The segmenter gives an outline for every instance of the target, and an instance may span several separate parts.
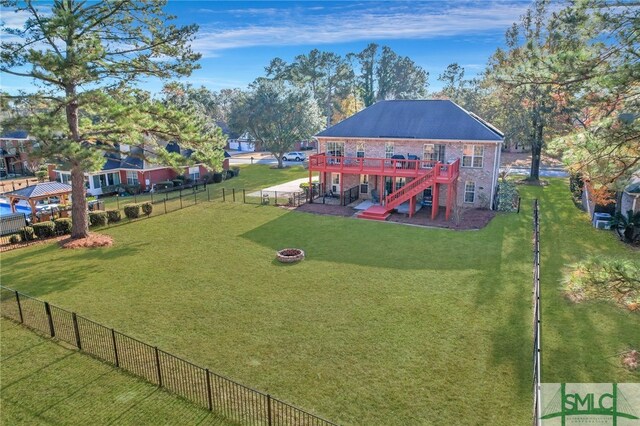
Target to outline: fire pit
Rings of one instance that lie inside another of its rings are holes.
[[[291,248],[288,248],[277,251],[277,258],[279,262],[286,263],[291,263],[299,261],[304,259],[305,255],[304,251],[299,249]]]

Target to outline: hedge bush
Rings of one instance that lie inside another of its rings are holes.
[[[124,210],[125,216],[129,219],[134,219],[140,217],[141,212],[141,208],[140,204],[128,204],[124,206]]]
[[[89,221],[91,226],[102,226],[107,225],[108,221],[107,211],[96,210],[96,211],[89,212]]]
[[[121,221],[122,217],[121,213],[118,209],[115,209],[111,210],[107,210],[106,212],[109,224],[110,223],[116,223]]]
[[[56,235],[55,230],[55,223],[52,221],[42,221],[44,222],[35,223],[32,227],[36,236],[39,238],[47,238],[52,237]]]
[[[20,234],[23,241],[31,241],[35,239],[36,237],[35,232],[33,227],[29,226],[25,226],[20,230]]]
[[[59,218],[54,221],[55,226],[55,230],[57,234],[69,234],[71,233],[72,225],[72,220],[69,218]]]
[[[22,241],[22,239],[19,234],[14,234],[10,236],[9,239],[10,244],[16,244]]]
[[[517,204],[518,192],[517,187],[514,183],[510,182],[500,182],[498,190],[498,201],[497,210],[503,212],[513,212],[517,210]]]
[[[143,213],[147,216],[148,216],[152,213],[153,209],[153,206],[151,202],[142,202],[144,203],[140,203],[141,208]]]
[[[172,182],[174,187],[181,186],[183,185],[184,181],[181,179],[173,179]]]

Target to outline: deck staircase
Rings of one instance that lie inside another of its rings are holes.
[[[356,217],[371,220],[378,220],[383,221],[387,219],[395,208],[426,189],[434,183],[434,170],[426,170],[426,173],[422,175],[396,191],[386,196],[384,200],[384,205],[375,205],[368,208],[362,212]]]

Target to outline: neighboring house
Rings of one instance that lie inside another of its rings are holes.
[[[634,176],[632,179],[630,184],[626,186],[620,195],[619,207],[619,211],[625,215],[630,210],[634,212],[640,212],[640,176]]]
[[[115,192],[116,186],[120,185],[139,186],[140,191],[150,191],[154,184],[173,179],[179,174],[173,168],[156,164],[145,158],[141,148],[122,144],[118,147],[119,151],[105,153],[106,162],[100,171],[85,173],[87,192],[92,195],[100,195]],[[212,172],[206,167],[200,163],[190,167],[184,167],[182,175],[190,178],[195,181],[200,180],[204,174]],[[71,174],[68,168],[61,167],[49,167],[49,178],[64,183],[71,183]],[[194,151],[181,149],[177,143],[171,142],[165,146],[166,151],[179,153],[188,159]],[[229,155],[225,150],[225,158],[222,169],[226,171],[229,167]]]
[[[29,138],[28,131],[20,130],[3,133],[0,137],[0,177],[30,175],[34,173],[29,169],[28,158],[28,154],[32,148],[34,143],[33,139]]]
[[[497,184],[501,149],[504,139],[503,133],[488,123],[449,100],[395,100],[379,102],[317,134],[318,154],[311,156],[309,161],[310,179],[313,172],[319,172],[322,190],[342,195],[347,190],[358,185],[361,198],[380,198],[382,206],[373,206],[362,213],[360,217],[384,220],[395,207],[408,202],[410,217],[415,213],[417,203],[424,201],[423,206],[431,204],[432,218],[437,215],[439,206],[445,206],[447,219],[455,206],[475,208],[492,206]]]

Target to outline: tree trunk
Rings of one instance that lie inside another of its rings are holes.
[[[543,130],[544,126],[539,112],[536,112],[534,118],[533,125],[532,152],[532,156],[530,174],[528,180],[532,182],[539,182],[539,177],[541,158],[541,154],[543,143]]]
[[[280,169],[284,168],[283,158],[284,154],[284,152],[280,153],[275,154],[276,158],[278,162],[278,169]]]
[[[71,170],[72,188],[72,222],[71,239],[82,238],[88,236],[87,204],[85,193],[85,187],[84,172],[78,164],[74,164]]]

